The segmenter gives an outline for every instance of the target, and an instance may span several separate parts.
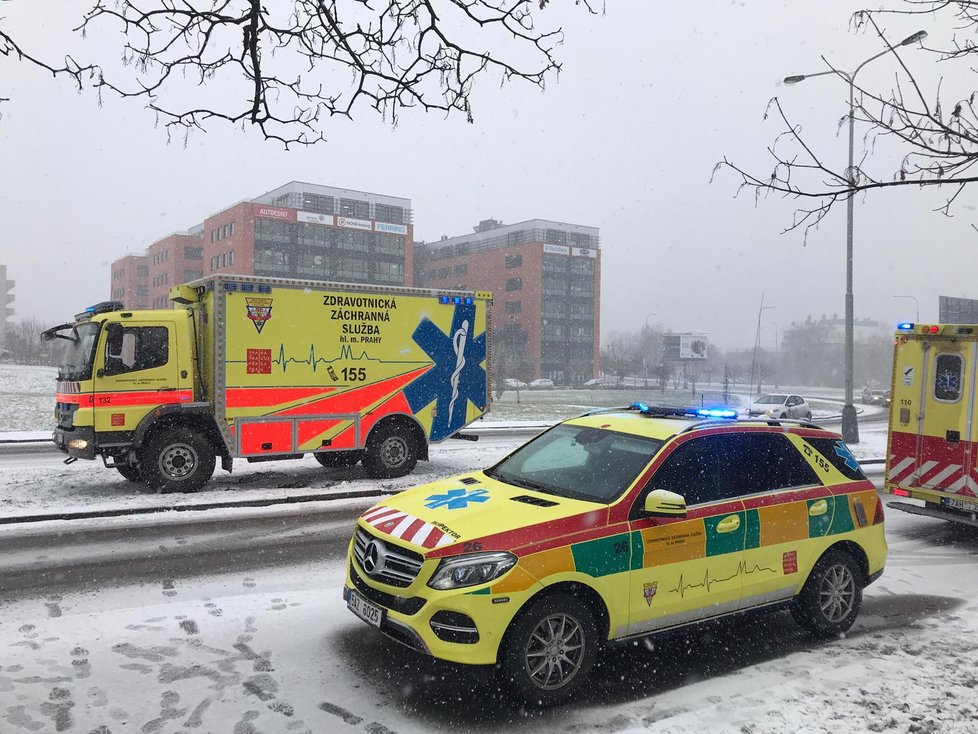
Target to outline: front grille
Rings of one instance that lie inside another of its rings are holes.
[[[402,597],[390,594],[373,588],[367,585],[360,576],[354,565],[350,563],[350,578],[357,591],[371,602],[406,615],[417,614],[427,601],[420,597]]]
[[[56,414],[57,426],[60,428],[68,429],[73,427],[73,417],[79,406],[77,403],[66,403],[58,402],[56,405]]]
[[[402,588],[409,586],[415,579],[420,571],[424,559],[421,555],[375,537],[363,530],[358,528],[355,535],[354,555],[361,569],[371,578],[382,583]],[[369,572],[364,564],[368,548],[371,543],[375,544],[377,552],[377,567]]]

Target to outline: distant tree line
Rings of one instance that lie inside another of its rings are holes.
[[[60,361],[63,342],[42,342],[40,336],[41,332],[53,325],[34,318],[24,318],[12,322],[8,322],[6,332],[6,342],[2,355],[4,361],[17,364],[32,365],[43,365],[56,366]]]
[[[795,324],[785,329],[778,349],[758,348],[756,354],[752,348],[725,350],[710,344],[706,359],[681,361],[666,359],[662,346],[665,331],[648,326],[638,331],[617,331],[610,333],[601,354],[601,371],[610,382],[644,385],[657,389],[688,389],[695,393],[698,386],[727,384],[731,390],[745,389],[751,381],[752,363],[754,390],[771,391],[782,385],[845,387],[844,347],[840,332],[831,321],[821,320]],[[892,360],[892,336],[880,333],[859,336],[854,345],[854,384],[858,387],[871,384],[886,384],[890,381]]]

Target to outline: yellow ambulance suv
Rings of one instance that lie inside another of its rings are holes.
[[[751,609],[789,607],[800,624],[818,636],[833,636],[849,630],[860,608],[863,588],[881,575],[887,555],[882,503],[841,438],[808,422],[765,419],[731,420],[727,411],[696,410],[635,404],[628,408],[597,411],[556,425],[490,468],[420,486],[383,500],[359,517],[350,545],[344,597],[351,612],[391,637],[423,653],[461,664],[494,666],[517,695],[530,703],[549,705],[569,697],[587,679],[599,648],[606,641],[639,637]]]

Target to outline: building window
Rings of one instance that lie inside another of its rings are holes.
[[[448,278],[451,274],[451,268],[445,267],[438,270],[437,277],[440,279]]]
[[[403,207],[381,204],[375,204],[375,216],[376,220],[389,223],[406,224]]]
[[[235,232],[235,224],[232,220],[228,226],[229,226],[229,236],[233,236]]]
[[[306,211],[323,214],[334,214],[334,201],[333,197],[309,193],[304,193],[301,208]]]
[[[522,266],[523,262],[522,254],[518,254],[516,255],[510,255],[506,256],[506,269],[518,268]]]
[[[506,281],[505,290],[509,292],[522,290],[522,282],[521,278],[511,278]]]
[[[228,263],[229,265],[233,265],[234,263],[234,252],[233,250],[228,252]]]
[[[340,215],[366,219],[370,219],[370,209],[368,201],[340,198]]]
[[[184,260],[202,260],[203,254],[203,247],[195,246],[184,246]]]
[[[509,314],[514,314],[522,312],[522,301],[513,301],[507,300],[505,303],[505,312]]]
[[[467,273],[467,264],[463,264],[455,265],[453,269],[453,275],[458,276],[465,276]]]

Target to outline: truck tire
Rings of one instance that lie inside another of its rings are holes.
[[[141,451],[139,466],[141,475],[147,486],[161,493],[184,492],[196,492],[212,477],[216,463],[214,448],[208,440],[191,427],[173,427],[159,431],[152,435]]]
[[[861,570],[853,557],[845,551],[834,549],[826,552],[815,565],[792,610],[796,621],[816,637],[835,637],[847,631],[853,624],[861,606],[863,586]]]
[[[569,698],[586,682],[596,658],[598,647],[598,632],[593,613],[583,602],[572,596],[560,594],[543,598],[531,603],[517,618],[506,634],[499,662],[504,684],[512,688],[521,700],[532,705],[550,706]]]
[[[362,452],[358,451],[329,451],[327,452],[318,452],[314,453],[314,457],[320,465],[326,468],[336,468],[353,467],[361,460]]]
[[[125,479],[131,482],[138,482],[143,481],[138,466],[126,465],[116,465],[115,468]]]
[[[365,451],[362,456],[363,467],[370,476],[376,478],[395,478],[409,474],[416,465],[419,455],[419,451],[415,437],[407,430],[401,429],[395,424],[383,425],[372,431],[368,439]]]

